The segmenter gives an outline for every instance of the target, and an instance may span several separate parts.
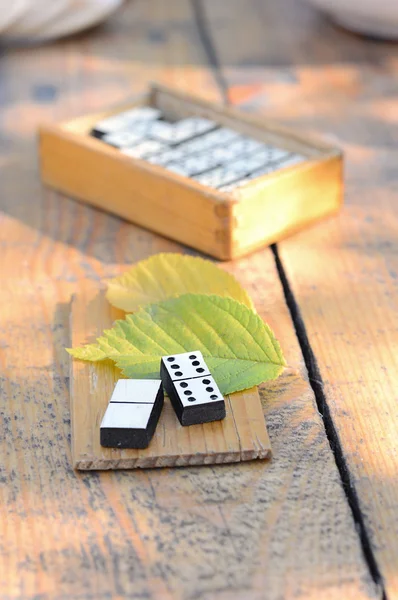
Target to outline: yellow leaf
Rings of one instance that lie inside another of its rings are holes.
[[[109,281],[108,285],[107,298],[112,305],[128,312],[134,312],[143,306],[165,300],[171,297],[176,297],[189,293],[212,294],[224,297],[230,297],[253,309],[252,301],[247,293],[233,276],[218,267],[210,261],[197,257],[171,253],[158,254],[138,263],[120,276]]]

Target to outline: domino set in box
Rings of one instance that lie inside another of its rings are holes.
[[[42,126],[40,133],[41,174],[44,182],[60,191],[223,260],[233,259],[274,242],[320,219],[337,212],[342,202],[342,156],[339,150],[311,137],[239,111],[224,107],[154,84],[145,96],[135,103],[105,113],[90,115],[61,124]]]

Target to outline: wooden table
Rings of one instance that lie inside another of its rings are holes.
[[[0,196],[1,442],[0,595],[2,599],[81,599],[254,600],[398,598],[397,287],[398,282],[397,203],[398,175],[398,46],[359,38],[336,28],[297,0],[201,0],[131,0],[107,25],[73,39],[32,49],[5,49],[0,59]],[[289,364],[300,370],[261,390],[275,457],[271,463],[128,472],[76,473],[71,469],[67,347],[70,296],[84,280],[97,281],[116,274],[131,263],[159,251],[184,251],[177,244],[40,187],[34,136],[38,123],[68,118],[128,100],[152,78],[255,110],[301,129],[324,133],[345,149],[347,161],[346,206],[341,216],[241,261],[225,265],[253,295],[260,314],[269,321],[283,345]]]

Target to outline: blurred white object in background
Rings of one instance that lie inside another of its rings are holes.
[[[24,13],[31,0],[14,0],[11,2],[8,0],[0,0],[0,33],[7,28]]]
[[[25,9],[20,13],[19,17],[12,21],[2,34],[8,37],[28,37],[35,34],[42,27],[54,20],[63,12],[67,10],[69,4],[69,0],[56,0],[52,2],[48,0],[25,0]],[[3,3],[0,1],[0,6]]]
[[[79,32],[87,28],[98,24],[106,19],[122,4],[124,0],[0,0],[0,37],[10,40],[36,42],[59,38]]]
[[[306,0],[311,4],[321,9],[333,19],[337,23],[348,29],[361,34],[388,39],[398,39],[398,0]]]

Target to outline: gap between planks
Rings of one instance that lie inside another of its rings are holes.
[[[304,321],[290,284],[276,245],[272,246],[277,271],[281,282],[286,303],[289,310],[308,373],[309,382],[313,390],[318,409],[324,425],[326,436],[333,454],[347,500],[352,512],[355,523],[359,532],[363,553],[371,575],[376,585],[380,587],[382,592],[382,600],[388,600],[379,567],[371,545],[370,539],[359,504],[358,495],[342,447],[324,391],[324,384],[315,354],[309,340]]]

